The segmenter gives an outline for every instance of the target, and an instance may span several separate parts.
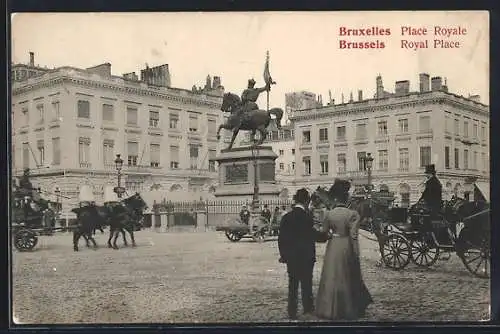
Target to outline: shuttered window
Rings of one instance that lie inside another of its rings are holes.
[[[153,167],[159,167],[160,165],[160,144],[150,144],[150,166]]]
[[[171,158],[170,164],[170,168],[173,169],[178,169],[179,167],[179,147],[177,146],[170,146],[170,160]]]
[[[137,108],[133,107],[127,107],[126,118],[126,124],[129,125],[137,125],[138,121],[138,112]]]

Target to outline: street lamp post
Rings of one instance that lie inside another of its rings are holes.
[[[257,160],[258,154],[258,148],[255,143],[252,147],[253,167],[254,171],[254,175],[253,179],[254,183],[254,190],[252,204],[252,210],[256,213],[258,212],[259,208],[259,192],[258,171],[258,164]]]
[[[117,194],[118,198],[121,198],[124,189],[121,186],[121,172],[123,165],[123,161],[120,157],[120,154],[117,154],[116,157],[115,161],[115,165],[117,172],[117,187],[114,189]]]
[[[59,187],[57,187],[55,188],[56,200],[56,205],[57,213],[61,212],[60,211],[60,194],[61,192]]]
[[[369,194],[371,194],[372,190],[372,174],[373,158],[371,155],[371,153],[367,153],[367,154],[365,158],[365,164],[367,171],[367,179]]]

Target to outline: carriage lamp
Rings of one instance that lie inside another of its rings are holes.
[[[124,191],[121,186],[121,172],[123,165],[123,161],[120,157],[120,153],[116,155],[115,164],[117,172],[117,186],[114,190],[118,197],[119,198],[121,198],[122,194]]]

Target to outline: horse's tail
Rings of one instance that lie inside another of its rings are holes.
[[[280,108],[273,108],[269,110],[269,115],[275,115],[276,119],[276,124],[279,130],[280,127],[281,129],[281,120],[283,116],[283,110]]]

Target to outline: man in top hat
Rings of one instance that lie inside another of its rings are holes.
[[[295,205],[291,212],[286,213],[281,219],[278,242],[280,257],[279,262],[287,264],[287,269],[289,281],[288,296],[288,317],[293,320],[297,319],[298,289],[300,282],[301,288],[303,309],[305,314],[309,314],[314,312],[314,305],[312,287],[313,269],[316,258],[315,242],[326,242],[329,234],[318,231],[314,228],[313,218],[306,210],[310,200],[309,192],[304,188],[298,190],[294,197]]]
[[[431,211],[431,215],[434,216],[440,212],[442,199],[442,186],[436,175],[435,165],[431,164],[426,166],[425,173],[427,179],[425,183],[425,189],[421,196],[421,200],[425,201]]]
[[[261,88],[255,88],[255,83],[256,83],[254,79],[248,79],[248,87],[243,92],[241,97],[242,103],[242,113],[243,117],[248,113],[253,110],[259,110],[258,106],[256,102],[259,96],[262,92],[270,90],[270,83],[266,84],[266,86]]]
[[[25,196],[32,196],[32,193],[34,189],[32,183],[31,183],[29,178],[30,174],[30,172],[29,168],[26,168],[23,173],[23,175],[20,179],[19,182],[19,189],[23,194]]]

